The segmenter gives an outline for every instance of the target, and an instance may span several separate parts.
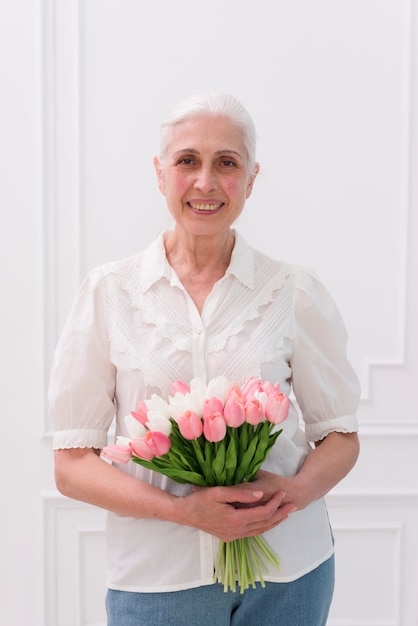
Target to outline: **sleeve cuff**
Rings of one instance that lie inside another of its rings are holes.
[[[104,431],[92,429],[71,429],[69,430],[55,431],[53,438],[53,450],[77,448],[90,448],[101,449],[107,445],[107,431]]]
[[[325,438],[329,433],[333,432],[350,433],[358,431],[358,423],[356,415],[347,415],[344,416],[318,423],[308,424],[305,427],[305,433],[307,441],[312,442],[316,442]]]

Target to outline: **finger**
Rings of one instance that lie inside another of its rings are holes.
[[[261,501],[264,495],[264,491],[257,489],[236,489],[224,488],[224,492],[222,495],[222,500],[227,503],[232,505],[239,504],[250,504],[257,503]]]
[[[278,525],[284,522],[288,519],[291,514],[297,511],[297,507],[290,503],[288,503],[280,507],[273,513],[271,517],[263,520],[258,523],[254,523],[253,525],[249,524],[248,528],[253,535],[261,534],[276,527]]]

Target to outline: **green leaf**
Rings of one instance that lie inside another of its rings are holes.
[[[218,485],[224,485],[225,481],[225,439],[216,444],[216,453],[213,461],[212,466],[213,473]]]
[[[249,428],[253,426],[245,422],[244,422],[239,430],[238,453],[238,464],[240,464],[243,456],[248,447],[249,435]]]
[[[202,436],[197,439],[192,441],[192,445],[193,451],[196,457],[196,459],[201,470],[205,473],[206,471],[206,463],[204,455],[201,446],[203,442],[204,445],[204,439]]]
[[[212,469],[213,457],[213,446],[211,442],[205,440],[205,467],[207,484],[210,486],[214,486],[218,484],[217,483]]]
[[[228,447],[226,452],[225,469],[225,485],[233,485],[233,479],[237,466],[237,448],[236,437],[231,436]]]
[[[271,448],[274,444],[280,434],[281,434],[282,430],[274,432],[275,433],[265,436],[269,432],[266,428],[261,434],[263,435],[263,439],[261,439],[258,446],[253,459],[248,469],[248,476],[246,477],[248,481],[253,480],[255,476],[263,464],[266,459]]]
[[[252,460],[258,444],[258,437],[254,434],[253,438],[250,442],[247,449],[240,460],[238,461],[238,465],[237,470],[234,477],[234,484],[240,484],[246,477]]]
[[[150,461],[144,460],[136,456],[132,456],[132,460],[136,463],[150,470],[155,471],[168,477],[182,484],[190,484],[202,486],[208,486],[203,475],[197,472],[180,469],[167,464],[166,460],[162,461],[163,457],[156,457]]]

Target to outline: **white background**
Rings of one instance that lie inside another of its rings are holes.
[[[362,455],[353,473],[328,496],[330,515],[335,530],[337,559],[337,587],[328,626],[418,626],[418,417],[412,387],[418,383],[417,292],[418,279],[417,168],[417,86],[418,8],[416,0],[213,0],[207,3],[185,0],[0,0],[0,293],[2,430],[0,459],[1,511],[1,621],[8,626],[90,626],[103,624],[103,512],[60,497],[54,488],[50,430],[44,398],[53,348],[81,278],[92,266],[139,251],[169,224],[163,198],[157,190],[151,159],[158,150],[158,126],[164,114],[179,100],[196,92],[227,91],[241,99],[256,121],[261,172],[245,212],[236,226],[250,243],[273,256],[313,267],[337,299],[350,333],[350,356],[362,382],[363,396],[360,411]]]

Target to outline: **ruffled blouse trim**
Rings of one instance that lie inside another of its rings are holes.
[[[307,441],[316,442],[323,439],[332,432],[349,433],[358,432],[358,422],[356,416],[354,415],[347,415],[340,417],[313,424],[305,424],[305,433]]]
[[[287,277],[294,273],[297,268],[271,259],[250,247],[238,233],[229,268],[225,275],[219,282],[230,281],[228,303],[233,302],[232,306],[224,303],[221,314],[213,316],[207,352],[217,352],[224,349],[229,338],[240,333],[247,323],[260,317],[263,307],[274,301],[276,293],[284,286]],[[167,291],[162,284],[160,289],[158,283],[162,280],[169,281],[173,287],[183,288],[177,276],[166,259],[162,234],[158,239],[142,253],[122,261],[109,264],[102,269],[105,278],[112,276],[120,289],[127,293],[133,307],[140,312],[142,320],[156,327],[159,334],[162,338],[170,340],[178,350],[191,351],[190,320],[180,310],[173,307],[173,302],[166,297]],[[258,285],[256,289],[250,285]],[[109,289],[108,294],[115,290]]]
[[[88,448],[101,449],[107,445],[107,432],[105,431],[93,429],[69,429],[67,430],[55,431],[53,438],[53,450],[64,449],[81,448],[83,449]]]

